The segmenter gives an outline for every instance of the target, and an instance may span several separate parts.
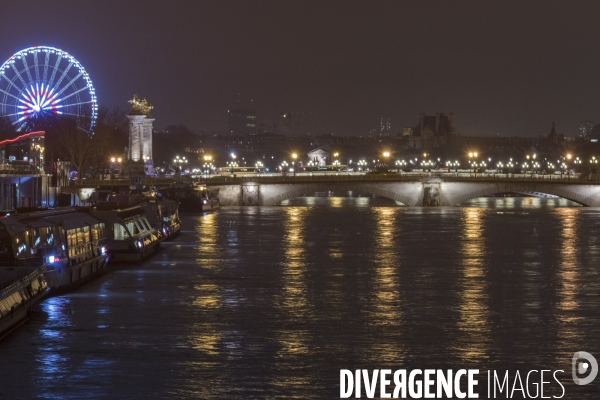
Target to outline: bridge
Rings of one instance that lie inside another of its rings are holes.
[[[578,203],[585,206],[600,206],[600,182],[580,180],[578,178],[555,176],[499,176],[495,175],[473,176],[461,176],[457,174],[424,175],[420,176],[414,175],[383,174],[381,175],[347,175],[259,177],[255,176],[235,177],[221,177],[205,180],[207,186],[214,191],[218,191],[221,204],[225,206],[267,206],[278,205],[283,201],[295,197],[310,196],[320,192],[345,193],[380,196],[400,202],[408,206],[454,206],[474,198],[490,196],[500,193],[517,193],[529,195],[551,197],[558,196]]]

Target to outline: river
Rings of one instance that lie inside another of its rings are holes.
[[[473,199],[462,207],[437,208],[403,207],[390,200],[374,198],[311,197],[288,200],[278,207],[231,207],[206,215],[184,215],[183,233],[151,259],[140,265],[114,265],[108,273],[67,295],[45,299],[24,326],[0,343],[1,380],[0,395],[7,398],[106,399],[166,398],[179,399],[235,399],[261,398],[339,399],[340,369],[480,368],[480,398],[486,398],[484,373],[488,370],[528,371],[533,369],[564,370],[559,376],[568,398],[600,399],[599,378],[589,386],[576,386],[571,379],[571,356],[580,349],[600,356],[600,209],[579,207],[565,199],[514,198]],[[545,395],[561,395],[555,383]]]

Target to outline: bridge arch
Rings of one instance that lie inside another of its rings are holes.
[[[569,200],[585,206],[596,206],[600,205],[600,191],[596,185],[564,184],[560,184],[537,182],[521,182],[512,183],[508,182],[497,183],[469,182],[443,182],[441,185],[444,198],[442,202],[443,205],[458,205],[472,199],[482,197],[489,197],[498,193],[517,193],[532,192],[545,193]]]
[[[420,199],[418,195],[420,191],[421,183],[409,185],[406,183],[384,184],[355,182],[317,182],[313,183],[294,184],[286,185],[261,185],[261,204],[267,206],[278,205],[283,201],[289,199],[319,192],[326,192],[330,191],[337,192],[354,192],[373,195],[386,198],[400,202],[406,205],[417,205]]]

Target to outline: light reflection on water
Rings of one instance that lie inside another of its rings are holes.
[[[486,252],[483,228],[483,218],[485,211],[481,209],[471,208],[467,208],[460,210],[463,214],[462,221],[463,230],[462,239],[462,252],[461,256],[462,262],[461,274],[458,280],[460,287],[459,315],[458,328],[460,332],[456,350],[465,364],[475,363],[483,359],[489,353],[490,339],[490,323],[488,319],[490,314],[488,307],[486,270],[485,269]]]
[[[492,198],[472,200],[469,207],[425,208],[400,207],[390,200],[374,198],[292,198],[285,207],[233,207],[200,216],[183,215],[185,233],[144,265],[122,266],[69,295],[46,299],[32,320],[0,345],[0,363],[6,365],[1,393],[9,398],[163,398],[186,399],[257,398],[338,398],[340,368],[459,368],[564,369],[570,375],[570,356],[579,349],[593,352],[600,347],[600,324],[598,313],[600,286],[600,211],[590,208],[564,208],[553,199],[523,198]],[[565,384],[570,398],[596,399],[593,389]]]

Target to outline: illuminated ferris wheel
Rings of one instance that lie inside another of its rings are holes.
[[[29,129],[46,116],[68,116],[76,119],[79,128],[91,133],[96,119],[98,106],[94,88],[88,74],[80,63],[76,59],[66,52],[56,48],[44,46],[36,46],[19,51],[7,60],[0,68],[0,116],[8,117],[16,131]]]

